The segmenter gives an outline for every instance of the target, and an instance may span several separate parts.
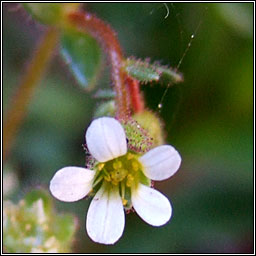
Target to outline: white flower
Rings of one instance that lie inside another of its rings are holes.
[[[172,213],[172,208],[168,199],[162,194],[156,190],[150,187],[150,180],[155,180],[160,181],[168,178],[175,174],[179,167],[181,162],[181,158],[178,152],[170,145],[165,145],[159,146],[149,151],[142,156],[128,151],[125,132],[123,128],[119,122],[113,118],[107,117],[102,117],[93,121],[86,132],[86,140],[89,151],[94,158],[98,161],[92,170],[79,167],[65,167],[56,172],[50,183],[50,190],[53,196],[62,201],[69,202],[73,202],[82,199],[92,191],[97,189],[97,191],[90,205],[87,216],[86,227],[88,234],[93,241],[105,244],[113,244],[120,238],[124,230],[125,222],[124,205],[126,209],[133,207],[139,216],[147,223],[154,226],[162,226],[170,220]]]

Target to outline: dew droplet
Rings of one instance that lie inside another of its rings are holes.
[[[159,110],[160,109],[162,108],[162,104],[160,102],[158,105]]]
[[[194,34],[192,34],[191,37],[191,39],[194,39]]]

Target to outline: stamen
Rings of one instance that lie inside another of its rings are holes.
[[[93,186],[95,187],[103,178],[103,176],[100,176],[94,181]]]
[[[132,161],[131,165],[132,163],[132,168],[134,171],[138,171],[139,169],[139,165],[137,161]]]
[[[125,183],[123,182],[121,182],[121,198],[124,199],[125,195]]]
[[[119,186],[120,190],[120,195],[123,201],[127,199],[125,194],[127,188],[131,188],[132,186],[136,186],[141,180],[140,170],[143,169],[140,163],[137,158],[137,153],[128,152],[126,155],[109,161],[105,163],[98,163],[96,167],[97,169],[97,176],[93,184],[93,188],[103,180],[107,181],[106,182],[115,186]]]
[[[133,183],[134,179],[134,177],[130,174],[128,174],[127,177],[126,186],[131,187]]]
[[[134,158],[134,155],[130,153],[127,153],[127,157],[126,155],[127,159],[128,160],[132,160],[130,159]]]
[[[126,199],[122,198],[122,202],[124,206],[126,205],[128,201]]]
[[[99,165],[98,163],[98,170],[101,171],[104,167],[105,164],[104,163],[100,163]]]
[[[105,180],[107,181],[111,181],[111,179],[110,174],[105,170],[107,169],[103,169],[104,177]]]

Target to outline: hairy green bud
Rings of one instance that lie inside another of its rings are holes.
[[[153,138],[152,143],[153,145],[151,146],[155,147],[163,144],[164,142],[164,137],[162,129],[162,125],[163,126],[161,121],[157,115],[152,112],[148,110],[144,110],[143,112],[136,113],[133,117],[141,126],[142,128],[146,130],[151,138]]]

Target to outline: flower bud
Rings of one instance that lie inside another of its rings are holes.
[[[154,147],[164,144],[164,135],[162,130],[162,126],[163,126],[161,121],[157,115],[152,112],[148,110],[144,110],[143,112],[140,112],[133,115],[133,119],[134,119],[140,124],[142,128],[146,130],[151,138],[153,138],[152,145]]]

